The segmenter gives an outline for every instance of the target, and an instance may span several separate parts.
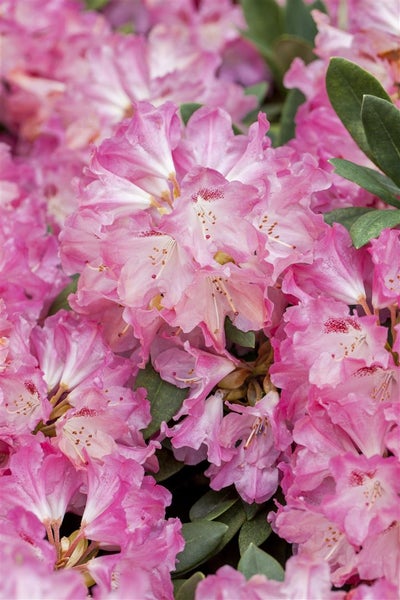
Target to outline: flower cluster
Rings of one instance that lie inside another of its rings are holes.
[[[232,1],[175,2],[111,0],[100,14],[86,9],[76,0],[0,0],[2,101],[0,231],[0,419],[1,561],[8,574],[0,583],[1,598],[125,598],[173,599],[172,575],[185,544],[179,518],[165,514],[172,500],[170,491],[156,481],[159,449],[170,447],[176,460],[191,466],[207,462],[205,474],[213,491],[233,486],[245,504],[262,504],[281,493],[268,517],[276,534],[293,546],[283,582],[258,574],[248,579],[227,564],[198,584],[195,598],[327,598],[349,600],[395,598],[398,592],[400,464],[400,323],[400,229],[388,229],[357,250],[346,227],[327,224],[322,213],[345,206],[380,207],[380,199],[334,173],[328,160],[336,155],[370,166],[331,107],[324,84],[329,58],[335,53],[373,72],[397,104],[395,3],[348,2],[348,24],[334,0],[327,3],[329,14],[311,11],[318,29],[314,62],[295,59],[285,77],[285,86],[299,88],[307,98],[298,110],[296,137],[279,147],[272,144],[269,120],[262,110],[247,124],[258,100],[245,87],[275,79],[255,46],[240,33],[247,26],[241,7]],[[148,364],[168,383],[187,394],[177,410],[148,433],[154,417],[149,390],[141,386],[140,375]],[[73,277],[78,285],[60,309],[59,298]],[[187,120],[180,106],[195,102]],[[135,31],[121,31],[128,22]]]

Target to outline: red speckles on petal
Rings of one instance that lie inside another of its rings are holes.
[[[223,199],[224,195],[223,191],[220,189],[204,188],[200,188],[197,193],[192,195],[192,201],[197,202],[200,196],[201,200],[208,201],[213,201],[219,199]]]
[[[358,331],[361,331],[361,327],[357,320],[353,318],[349,317],[343,318],[333,318],[333,317],[324,322],[324,333],[349,333],[350,327]]]
[[[24,385],[27,391],[32,395],[39,395],[36,385],[31,381],[30,382],[29,380],[24,382]]]
[[[351,471],[349,478],[349,482],[352,487],[364,485],[365,479],[365,473],[363,473],[359,471]]]

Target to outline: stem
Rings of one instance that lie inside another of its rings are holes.
[[[391,323],[392,347],[394,345],[396,338],[397,333],[395,327],[397,320],[397,306],[393,304],[389,307]]]
[[[358,300],[359,305],[362,307],[366,315],[371,316],[372,314],[372,313],[366,301],[366,298],[364,297],[360,297]]]

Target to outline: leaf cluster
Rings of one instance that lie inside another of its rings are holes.
[[[377,237],[384,228],[395,227],[400,224],[400,112],[377,79],[357,65],[343,58],[333,57],[327,70],[326,85],[329,98],[336,113],[358,146],[380,171],[339,158],[335,158],[330,161],[335,166],[335,173],[353,182],[378,197],[384,202],[395,208],[390,210],[374,209],[366,207],[350,207],[331,211],[324,216],[327,223],[339,222],[349,230],[354,246],[359,249],[372,238]]]

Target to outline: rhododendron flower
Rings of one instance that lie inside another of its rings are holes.
[[[240,600],[262,600],[266,598],[273,598],[277,600],[295,600],[301,598],[306,598],[310,600],[317,600],[321,598],[345,600],[345,592],[331,591],[329,571],[326,563],[316,561],[310,557],[303,557],[293,556],[287,562],[284,582],[267,579],[264,575],[254,575],[247,581],[243,574],[228,566],[221,567],[215,575],[211,575],[197,585],[195,600],[214,600],[234,598]]]
[[[400,466],[394,457],[383,458],[378,456],[368,458],[346,454],[347,455],[333,457],[330,462],[331,473],[336,483],[336,493],[331,497],[325,498],[323,502],[323,510],[327,517],[335,520],[344,531],[351,542],[356,545],[361,545],[368,536],[383,532],[392,523],[399,520],[400,514],[398,499],[400,491]]]
[[[400,268],[398,259],[400,248],[400,232],[395,229],[384,229],[380,234],[379,238],[370,240],[370,245],[369,250],[374,264],[372,298],[372,303],[375,308],[383,308],[391,305],[400,303]]]
[[[4,511],[5,507],[21,506],[32,512],[45,525],[47,530],[53,526],[58,530],[73,496],[82,483],[81,476],[75,470],[66,457],[57,451],[47,442],[40,443],[40,439],[32,437],[31,444],[18,449],[10,458],[9,463],[10,474],[3,476],[0,481],[1,483]]]
[[[276,362],[271,366],[272,382],[283,389],[292,389],[304,380],[319,387],[334,386],[343,381],[345,364],[350,360],[354,361],[354,369],[371,366],[375,364],[387,368],[389,360],[389,355],[385,348],[387,332],[385,328],[377,326],[374,317],[350,315],[348,306],[343,303],[320,297],[300,304],[287,310],[284,318],[286,322],[285,331],[288,337],[276,345],[279,350]],[[298,377],[296,384],[289,373],[293,369]],[[281,370],[285,363],[285,370]]]
[[[279,398],[275,392],[270,392],[253,406],[243,407],[237,405],[227,404],[232,412],[225,416],[220,425],[214,444],[220,446],[219,453],[221,457],[215,465],[211,465],[205,473],[212,479],[210,484],[213,489],[220,489],[229,485],[234,484],[243,498],[250,503],[255,501],[260,503],[270,498],[276,489],[280,477],[275,463],[282,452],[276,443],[276,430],[280,427],[275,421],[274,410]]]
[[[324,296],[336,299],[350,305],[362,304],[363,309],[366,305],[366,295],[364,277],[365,272],[366,254],[361,250],[354,250],[348,231],[342,225],[334,223],[332,227],[325,226],[325,235],[313,244],[314,259],[311,265],[296,264],[292,266],[288,276],[284,278],[283,288],[285,292],[304,300],[308,294],[313,297]]]

